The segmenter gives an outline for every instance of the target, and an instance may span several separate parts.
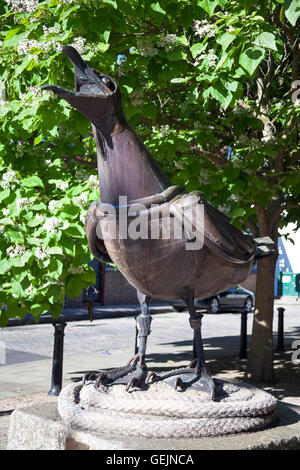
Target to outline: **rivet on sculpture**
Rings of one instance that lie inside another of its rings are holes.
[[[181,186],[172,186],[169,180],[144,146],[127,121],[122,108],[120,90],[114,79],[89,67],[74,48],[64,45],[63,50],[75,68],[75,92],[53,85],[45,85],[43,89],[52,90],[81,112],[91,123],[97,149],[97,157],[100,188],[100,200],[91,205],[87,214],[85,226],[90,250],[97,259],[114,263],[130,284],[136,288],[142,312],[137,318],[139,342],[138,352],[127,365],[109,373],[87,374],[84,378],[81,386],[91,383],[104,394],[116,384],[125,384],[127,391],[134,387],[144,391],[155,385],[164,389],[171,385],[169,390],[203,392],[207,399],[218,401],[218,381],[213,381],[206,367],[201,335],[201,315],[194,309],[194,299],[210,297],[225,290],[233,285],[244,281],[258,256],[272,255],[276,249],[269,238],[256,239],[231,225],[230,219],[205,200],[199,191],[188,193]],[[151,316],[148,309],[151,298],[167,300],[181,299],[185,301],[190,316],[189,321],[193,330],[196,358],[188,367],[161,374],[147,371],[145,359],[147,338],[150,333]],[[147,222],[147,235],[140,238],[120,235],[124,221],[128,226],[137,217]],[[157,224],[159,236],[151,237],[153,220]],[[178,229],[183,227],[182,236],[178,236]],[[116,217],[110,215],[111,206]],[[119,216],[126,211],[126,219]]]

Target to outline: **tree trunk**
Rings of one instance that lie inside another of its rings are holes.
[[[263,258],[258,258],[257,269],[256,298],[251,345],[247,365],[246,376],[257,382],[269,382],[273,380],[273,337],[272,333],[274,301],[274,279],[277,256],[268,256]]]

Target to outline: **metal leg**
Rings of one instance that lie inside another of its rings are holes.
[[[134,354],[135,356],[138,352],[138,336],[137,319],[137,315],[135,318],[136,325],[135,328],[135,339],[134,350]]]
[[[137,339],[138,339],[137,343],[138,349],[137,353],[141,359],[142,362],[144,362],[146,350],[147,340],[147,336],[151,333],[150,327],[152,319],[151,314],[150,316],[149,306],[151,299],[150,297],[143,294],[137,291],[137,296],[140,303],[141,309],[141,314],[136,318],[137,324]]]
[[[86,374],[83,379],[83,383],[89,380],[96,380],[96,386],[97,386],[104,391],[110,386],[120,384],[125,384],[127,392],[131,386],[140,386],[144,384],[147,373],[147,368],[145,362],[145,355],[146,351],[147,337],[150,333],[150,327],[152,319],[149,309],[149,306],[151,298],[137,291],[137,295],[141,306],[141,313],[136,318],[136,328],[135,353],[126,366],[109,372],[102,372],[98,375],[92,374]]]
[[[196,357],[195,360],[196,366],[194,374],[195,374],[195,381],[193,378],[185,383],[187,386],[190,382],[192,384],[201,390],[207,392],[213,397],[215,388],[214,384],[207,370],[205,363],[205,358],[202,339],[201,330],[201,323],[203,315],[197,312],[194,305],[194,297],[192,292],[188,292],[184,299],[186,303],[190,316],[189,320],[191,328],[194,330],[194,348]]]
[[[209,394],[209,396],[213,399],[215,392],[215,386],[213,381],[209,374],[205,364],[205,360],[201,332],[201,320],[203,316],[202,314],[196,312],[194,305],[194,298],[192,292],[188,291],[182,300],[185,300],[190,316],[189,320],[191,326],[194,331],[194,348],[196,357],[188,367],[174,370],[161,375],[151,372],[147,375],[146,383],[156,382],[162,380],[176,389],[179,387],[184,389],[190,386],[190,387]]]

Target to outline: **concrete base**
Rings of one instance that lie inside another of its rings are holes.
[[[300,450],[300,407],[279,402],[277,410],[277,417],[273,426],[267,429],[255,432],[219,437],[195,439],[172,439],[168,440],[160,439],[142,439],[112,438],[108,436],[97,436],[87,432],[77,431],[67,427],[62,421],[58,413],[56,403],[45,403],[23,408],[16,409],[11,416],[7,449],[12,450],[154,450],[220,450],[289,449]],[[145,416],[145,425],[148,420]]]

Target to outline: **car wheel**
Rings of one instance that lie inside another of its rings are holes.
[[[253,306],[253,302],[251,298],[252,297],[247,297],[244,305],[244,311],[247,313],[251,312]]]
[[[172,307],[178,312],[182,312],[186,309],[184,307],[176,306],[173,305]]]
[[[210,299],[209,304],[209,312],[214,314],[218,313],[219,309],[219,302],[217,298],[215,297],[214,297]]]

